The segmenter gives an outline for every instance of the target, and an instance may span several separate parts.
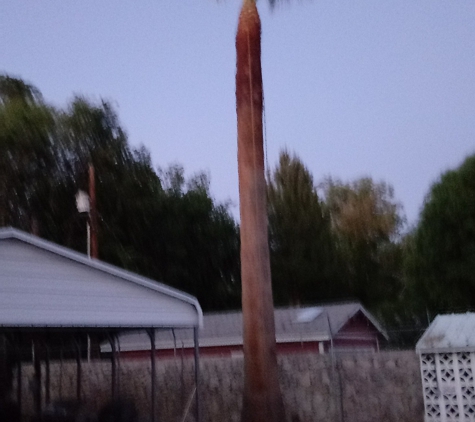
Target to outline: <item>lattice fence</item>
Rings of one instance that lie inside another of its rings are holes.
[[[425,422],[475,422],[475,352],[459,352],[457,353],[429,353],[421,354],[421,371],[424,395],[425,417]]]

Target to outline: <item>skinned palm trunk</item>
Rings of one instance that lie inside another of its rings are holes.
[[[244,0],[240,16],[236,38],[237,63],[236,82],[236,99],[238,130],[238,162],[241,224],[241,260],[244,360],[245,369],[242,417],[242,422],[282,422],[286,419],[278,378],[278,372],[276,356],[275,333],[267,227],[266,194],[264,171],[263,135],[262,127],[263,97],[260,52],[260,20],[254,0]]]

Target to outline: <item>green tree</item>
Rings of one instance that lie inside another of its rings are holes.
[[[398,244],[399,258],[398,262],[400,286],[397,292],[383,304],[377,308],[377,314],[379,319],[383,321],[390,335],[390,341],[393,347],[408,349],[415,347],[416,343],[428,326],[435,315],[431,315],[427,307],[423,297],[419,297],[412,284],[409,268],[413,269],[415,254],[414,229],[403,236],[401,240]]]
[[[280,154],[278,165],[269,177],[267,186],[272,275],[274,294],[277,302],[284,304],[328,299],[337,291],[336,265],[333,244],[331,237],[329,216],[322,206],[311,174],[298,157],[283,150]]]
[[[90,163],[95,167],[97,206],[101,218],[106,224],[99,224],[99,243],[105,247],[99,251],[99,257],[104,260],[118,264],[108,244],[113,241],[107,233],[107,225],[113,226],[122,209],[127,206],[127,195],[132,194],[126,189],[137,174],[135,170],[136,162],[134,152],[129,148],[125,134],[112,107],[104,101],[95,104],[81,97],[74,97],[66,109],[59,112],[56,127],[57,141],[55,147],[55,162],[58,169],[58,176],[53,190],[48,194],[50,206],[45,208],[47,214],[43,220],[40,232],[45,237],[83,252],[86,250],[85,220],[79,216],[75,207],[75,195],[79,188],[88,191],[88,167]],[[121,230],[121,226],[116,224],[115,236]]]
[[[346,264],[344,268],[346,278],[348,283],[345,289],[348,294],[357,297],[365,304],[374,308],[393,298],[401,289],[401,264],[402,260],[401,247],[398,241],[401,229],[405,220],[401,215],[402,207],[394,198],[393,188],[384,182],[376,183],[370,178],[362,178],[350,183],[345,183],[329,178],[323,184],[325,202],[331,217],[331,225],[342,261]]]
[[[446,172],[440,178],[431,188],[425,200],[419,223],[415,230],[412,248],[406,262],[407,273],[411,280],[414,297],[419,308],[426,308],[433,312],[444,310],[464,310],[475,307],[475,155],[468,156],[460,167]]]
[[[41,92],[34,86],[27,83],[21,79],[9,76],[9,75],[4,74],[0,76],[0,103],[3,104],[14,101],[19,101],[28,104],[43,104],[43,98]]]
[[[86,253],[86,219],[75,210],[75,195],[78,189],[88,190],[87,168],[91,162],[95,167],[97,208],[99,216],[99,255],[100,259],[149,277],[160,280],[196,295],[205,309],[220,309],[237,306],[239,295],[239,233],[237,225],[225,204],[216,203],[210,195],[208,176],[201,173],[185,181],[183,167],[173,166],[157,173],[153,168],[149,152],[143,147],[136,149],[131,148],[113,107],[105,101],[92,102],[82,97],[75,97],[64,110],[53,110],[44,103],[38,90],[20,80],[7,79],[0,87],[0,225],[12,225],[27,231],[32,231],[32,220],[36,221],[37,235]]]
[[[264,169],[263,134],[262,128],[263,96],[261,61],[261,24],[255,0],[243,0],[236,36],[237,69],[236,74],[236,99],[238,146],[238,161],[241,231],[241,264],[244,364],[244,384],[242,414],[242,422],[285,421],[285,414],[283,401],[278,379],[278,372],[275,345],[275,331],[267,227],[266,192]]]
[[[54,110],[43,103],[41,96],[36,88],[20,80],[6,76],[0,76],[0,226],[11,225],[30,231],[36,226],[41,209],[45,207],[45,201],[48,192],[57,175],[56,158],[56,138],[54,132],[56,119]]]
[[[224,205],[216,204],[210,195],[208,177],[200,173],[190,180],[185,180],[183,167],[176,165],[154,172],[148,151],[144,148],[137,150],[130,149],[126,136],[113,109],[108,103],[92,104],[81,98],[75,98],[62,120],[67,135],[67,168],[77,182],[74,186],[85,188],[87,163],[92,162],[96,170],[97,207],[100,216],[99,247],[101,259],[161,281],[197,296],[204,309],[222,309],[234,303],[239,292],[236,281],[239,276],[238,265],[238,232],[236,224]],[[79,228],[76,223],[75,234],[84,229],[84,224]],[[86,238],[81,235],[68,238]]]
[[[144,234],[146,239],[150,239],[152,255],[156,257],[157,272],[161,274],[160,278],[168,284],[184,290],[196,296],[205,310],[225,309],[231,307],[235,308],[239,303],[239,230],[226,205],[227,204],[216,204],[209,191],[209,178],[205,173],[199,173],[187,181],[184,176],[184,169],[178,165],[173,165],[159,172],[163,188],[156,205],[156,224],[148,229],[150,235]]]

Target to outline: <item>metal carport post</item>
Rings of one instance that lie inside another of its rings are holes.
[[[200,378],[199,355],[199,350],[198,331],[198,327],[193,327],[194,337],[194,348],[195,370],[195,377],[196,399],[196,410],[195,408],[196,416],[196,422],[200,422],[200,413],[199,390]]]
[[[156,383],[156,359],[155,336],[155,329],[151,328],[152,329],[147,330],[150,340],[151,344],[151,356],[150,354],[151,362],[151,422],[155,422],[155,401],[156,393],[155,395]]]

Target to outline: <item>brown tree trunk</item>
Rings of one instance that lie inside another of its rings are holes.
[[[285,415],[281,391],[279,386],[275,339],[275,331],[267,227],[266,190],[264,171],[263,135],[262,127],[263,97],[260,52],[260,20],[254,0],[244,0],[240,16],[236,38],[237,63],[236,82],[236,99],[238,130],[238,159],[241,229],[241,264],[244,354],[244,384],[242,422],[285,422]]]
[[[97,213],[96,199],[95,178],[95,172],[93,164],[89,164],[89,169],[88,173],[89,179],[89,187],[90,209],[89,213],[90,225],[90,257],[94,259],[98,259],[98,236]]]

